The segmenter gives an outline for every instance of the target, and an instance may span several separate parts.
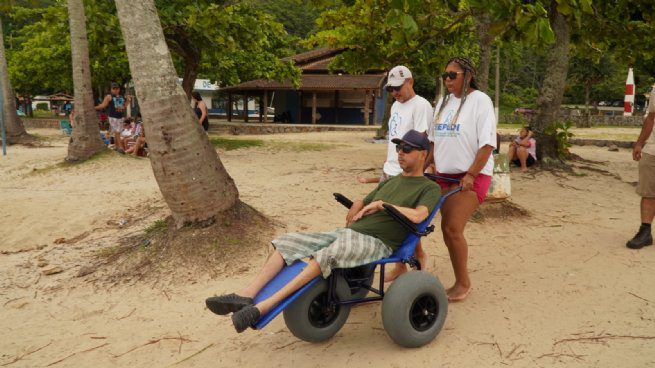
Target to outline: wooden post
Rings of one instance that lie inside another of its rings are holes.
[[[263,98],[264,112],[263,122],[266,123],[267,123],[267,119],[268,103],[268,91],[266,90],[264,90]]]
[[[367,89],[365,93],[364,106],[363,112],[364,114],[364,124],[366,125],[370,125],[369,104],[370,91],[368,90]]]
[[[338,109],[339,95],[339,91],[337,90],[335,91],[334,100],[334,124],[337,124],[338,122]]]
[[[376,94],[374,90],[372,93],[372,117],[373,125],[376,125],[377,121],[376,120]]]
[[[243,102],[244,100],[243,112],[243,116],[244,122],[248,123],[248,94],[247,91],[244,95]]]
[[[314,92],[312,94],[312,115],[311,122],[312,124],[316,124],[317,106],[317,94],[318,93]]]
[[[264,109],[263,100],[263,96],[260,96],[259,99],[259,104],[258,109],[259,113],[259,117],[258,119],[259,123],[263,123],[263,113]]]
[[[232,121],[233,107],[233,97],[232,93],[228,93],[228,104],[226,113],[227,115],[227,121],[230,122]]]
[[[303,103],[302,98],[303,100],[303,95],[302,91],[298,91],[299,100],[298,109],[297,120],[297,124],[302,124],[302,107]]]

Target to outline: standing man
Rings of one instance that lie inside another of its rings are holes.
[[[408,131],[413,130],[422,133],[426,132],[431,122],[433,111],[431,104],[424,98],[416,94],[413,88],[414,81],[411,72],[407,67],[401,65],[393,68],[389,71],[386,87],[387,92],[391,94],[395,100],[391,108],[388,126],[388,150],[386,162],[384,163],[381,181],[385,181],[402,173],[402,169],[398,161],[398,155],[396,151],[396,145],[393,140],[401,139]],[[385,282],[390,282],[406,271],[406,266],[402,263],[396,263],[394,269],[385,276]],[[415,255],[424,270],[427,265],[427,257],[420,243],[416,246]]]
[[[655,119],[655,84],[650,95],[648,112],[643,124],[638,140],[635,142],[633,150],[633,159],[639,162],[639,182],[636,191],[641,197],[641,225],[636,235],[625,244],[629,249],[638,249],[653,244],[653,240],[651,232],[651,224],[655,215],[655,138],[652,133]]]
[[[124,96],[120,94],[120,84],[113,82],[111,84],[111,94],[106,95],[101,104],[97,105],[94,109],[98,110],[102,110],[108,107],[108,111],[110,130],[113,134],[116,152],[123,153],[125,149],[122,145],[120,134],[123,128],[123,122],[125,115],[125,111],[127,104],[129,104],[131,100],[131,96],[124,97]]]

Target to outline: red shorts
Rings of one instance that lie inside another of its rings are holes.
[[[480,174],[475,178],[472,189],[476,194],[478,198],[480,204],[482,204],[487,194],[492,181],[492,177],[484,174]],[[436,183],[438,183],[443,191],[447,190],[451,187],[456,183],[445,180],[436,179]],[[448,178],[460,180],[467,174],[465,173],[455,174],[451,174],[439,173],[437,171],[436,175]]]

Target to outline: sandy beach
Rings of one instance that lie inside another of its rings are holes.
[[[639,197],[633,192],[638,170],[627,148],[614,152],[591,146],[571,148],[584,160],[573,162],[573,171],[547,171],[511,172],[512,203],[528,211],[530,215],[513,218],[487,218],[468,224],[466,232],[473,289],[465,302],[450,304],[445,327],[434,341],[420,349],[405,349],[395,345],[383,330],[379,302],[354,307],[344,328],[332,339],[319,345],[300,341],[288,332],[281,315],[263,330],[236,334],[229,318],[218,317],[204,308],[205,297],[235,290],[247,284],[266,259],[270,246],[263,241],[241,267],[216,278],[197,272],[165,282],[130,279],[110,284],[79,273],[96,255],[116,245],[121,239],[139,233],[169,214],[146,158],[127,157],[111,152],[82,165],[62,166],[68,142],[57,130],[33,129],[50,144],[39,148],[12,146],[0,161],[0,252],[0,331],[0,366],[17,367],[209,367],[505,367],[655,367],[655,246],[633,251],[624,246],[639,226]],[[275,221],[277,231],[328,230],[344,224],[345,210],[331,198],[333,191],[360,198],[374,188],[373,184],[358,184],[356,175],[378,176],[387,146],[369,143],[370,132],[327,132],[235,137],[264,140],[261,146],[227,151],[219,149],[220,158],[239,188],[241,199]],[[454,281],[448,253],[438,230],[423,242],[430,257],[428,268],[448,288]],[[592,136],[636,136],[639,130],[613,131],[594,130]]]

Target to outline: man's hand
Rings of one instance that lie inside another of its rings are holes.
[[[349,210],[346,217],[346,226],[348,226],[354,221],[353,219],[355,216],[363,207],[364,206],[363,201],[359,200],[357,200],[353,202],[353,204]]]
[[[632,154],[633,158],[634,161],[638,161],[641,159],[642,155],[642,145],[638,142],[636,142],[634,146]]]
[[[374,213],[383,210],[383,206],[384,202],[380,200],[378,200],[370,203],[363,208],[352,218],[352,222],[353,222],[357,221],[363,217]]]

